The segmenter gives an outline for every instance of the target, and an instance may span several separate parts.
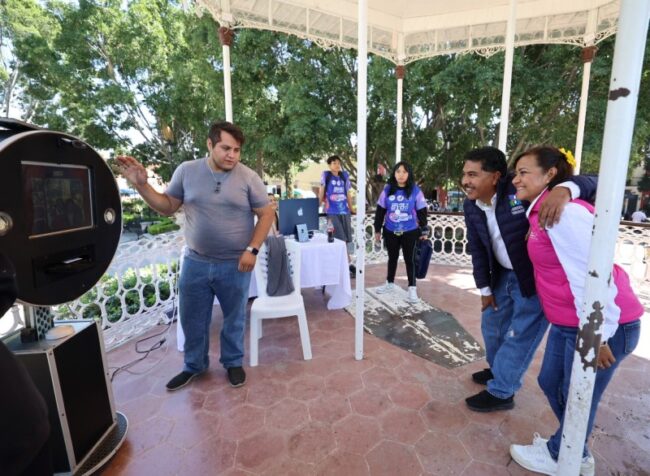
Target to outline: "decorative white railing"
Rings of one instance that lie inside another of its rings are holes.
[[[142,333],[153,326],[162,322],[168,322],[175,299],[179,256],[185,241],[181,231],[155,236],[145,235],[137,241],[121,244],[112,263],[107,272],[91,290],[79,299],[64,305],[56,306],[52,309],[56,319],[94,318],[101,321],[107,350],[113,348]],[[650,309],[650,226],[621,222],[614,260],[628,272],[635,288],[645,305]],[[430,237],[435,245],[431,263],[464,267],[471,267],[471,260],[467,250],[466,228],[462,214],[433,213],[429,215]],[[373,217],[369,214],[364,221],[366,253],[366,264],[386,263],[387,257],[383,244],[374,243]],[[3,320],[0,334],[20,327],[21,314],[15,307]],[[321,219],[321,228],[325,229],[325,220]]]
[[[471,259],[467,252],[467,242],[465,225],[463,215],[458,213],[433,213],[428,215],[429,237],[433,241],[434,251],[431,262],[437,264],[460,266],[471,266]],[[373,215],[367,215],[364,222],[366,245],[366,263],[371,264],[387,262],[387,254],[382,241],[381,245],[374,243],[374,231],[373,227],[374,219]]]
[[[620,266],[626,270],[630,277],[632,285],[640,298],[647,309],[650,307],[650,224],[639,224],[628,222],[621,222],[619,229],[619,233],[616,245],[614,261]]]
[[[120,244],[113,260],[107,272],[93,288],[77,300],[54,308],[55,319],[71,319],[92,318],[101,320],[106,348],[111,349],[140,334],[159,323],[167,321],[171,316],[172,307],[175,302],[179,255],[184,242],[183,232],[178,231],[155,236],[145,235],[139,240]]]

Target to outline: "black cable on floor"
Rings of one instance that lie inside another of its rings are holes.
[[[177,310],[176,305],[176,294],[172,300],[172,309],[171,316],[168,323],[165,324],[166,329],[158,333],[139,339],[135,343],[135,352],[138,354],[144,354],[144,355],[128,363],[116,368],[111,375],[110,380],[112,382],[116,375],[122,371],[126,371],[132,374],[143,375],[152,370],[162,359],[162,358],[148,369],[144,372],[138,373],[129,371],[130,368],[146,359],[150,353],[162,347],[167,341],[167,336],[175,319]],[[149,348],[145,350],[139,350],[138,345],[149,340],[164,335],[163,338],[156,342]]]

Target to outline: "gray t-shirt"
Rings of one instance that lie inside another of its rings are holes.
[[[229,172],[217,174],[210,170],[206,158],[182,163],[175,171],[165,193],[182,201],[185,213],[185,236],[190,255],[209,261],[221,261],[238,260],[252,237],[254,226],[254,214],[252,209],[264,207],[269,204],[265,186],[259,176],[251,169],[239,163]]]

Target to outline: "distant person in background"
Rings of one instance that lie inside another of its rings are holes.
[[[274,220],[269,231],[269,236],[274,236],[278,234],[279,230],[278,203],[274,194],[272,193],[268,193],[269,202],[273,209],[275,216]]]
[[[57,198],[54,203],[54,207],[50,209],[51,213],[50,224],[51,231],[58,231],[64,229],[68,227],[68,223],[66,214],[65,205],[61,198]]]
[[[638,210],[633,213],[632,214],[631,218],[633,223],[642,223],[647,221],[647,217],[644,211],[642,210]]]
[[[37,234],[44,233],[48,231],[48,226],[46,218],[46,211],[44,207],[40,206],[35,206],[33,212],[32,234]]]
[[[394,281],[400,249],[404,257],[407,272],[408,284],[408,300],[414,303],[419,301],[416,284],[415,269],[413,262],[414,250],[418,240],[425,239],[428,233],[427,224],[427,204],[422,191],[415,183],[411,167],[407,162],[399,162],[394,166],[388,182],[378,199],[374,222],[375,238],[378,243],[381,239],[381,232],[383,228],[384,243],[388,253],[388,262],[386,283],[376,290],[379,294],[391,292],[395,288]]]
[[[352,251],[352,237],[351,214],[353,210],[352,196],[351,194],[352,186],[347,172],[343,171],[340,156],[334,155],[327,159],[329,170],[322,172],[319,191],[319,203],[324,203],[324,210],[328,221],[334,226],[334,237],[346,242],[348,250],[348,260],[351,261],[350,255]],[[350,264],[349,268],[352,277],[355,277],[356,269],[354,265]]]
[[[78,206],[72,198],[68,198],[64,203],[65,210],[65,214],[68,225],[72,227],[77,227],[83,224],[83,213],[81,207]]]

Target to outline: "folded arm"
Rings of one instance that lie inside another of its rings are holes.
[[[593,176],[580,175],[571,177],[566,181],[555,186],[541,205],[538,216],[540,225],[544,228],[550,228],[559,222],[565,206],[570,200],[580,198],[593,204],[595,201],[595,196],[597,188],[597,178]]]

